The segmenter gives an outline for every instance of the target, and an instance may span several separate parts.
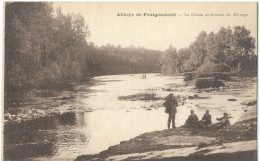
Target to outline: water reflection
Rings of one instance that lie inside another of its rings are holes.
[[[163,103],[163,100],[153,101],[132,101],[118,100],[118,97],[128,95],[145,92],[155,93],[160,97],[167,96],[173,90],[174,95],[189,96],[193,96],[197,93],[201,99],[187,99],[185,104],[178,107],[178,112],[176,116],[176,126],[180,126],[184,124],[191,108],[195,109],[197,115],[200,119],[208,108],[209,109],[214,121],[216,117],[222,116],[224,112],[232,113],[231,123],[235,122],[243,111],[241,103],[251,98],[255,100],[257,96],[252,92],[256,92],[256,82],[251,88],[238,88],[230,89],[226,88],[222,90],[211,90],[195,91],[191,86],[187,86],[181,77],[163,76],[152,74],[147,75],[147,79],[141,79],[141,75],[120,75],[96,77],[95,81],[102,81],[102,83],[98,83],[94,85],[81,85],[77,87],[79,93],[70,92],[75,96],[75,101],[67,105],[72,107],[70,112],[65,113],[61,115],[57,114],[50,116],[19,123],[20,124],[6,124],[4,127],[4,158],[9,160],[74,160],[77,156],[85,154],[94,154],[106,149],[110,146],[121,143],[120,141],[128,140],[143,133],[159,130],[167,128],[167,116],[162,108],[145,110],[155,104]],[[228,99],[237,99],[237,101],[228,101]],[[252,84],[250,78],[248,85]],[[55,108],[57,109],[62,108],[61,106]],[[234,90],[242,89],[238,91]]]
[[[18,160],[16,159],[22,160],[26,158],[29,158],[43,156],[52,156],[57,151],[58,143],[63,140],[66,142],[73,139],[73,134],[66,135],[60,136],[59,132],[62,126],[70,126],[75,125],[76,121],[76,114],[73,112],[69,112],[62,114],[53,114],[52,116],[48,116],[27,121],[22,121],[19,123],[11,123],[5,124],[4,129],[4,158],[8,160]],[[86,140],[81,140],[84,141]]]

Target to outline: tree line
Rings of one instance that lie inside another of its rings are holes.
[[[5,8],[5,75],[4,79],[5,103],[8,104],[13,102],[17,99],[21,99],[33,90],[43,90],[47,89],[58,90],[66,88],[69,83],[80,81],[90,77],[101,75],[114,74],[140,73],[145,72],[159,72],[160,68],[157,62],[160,56],[161,52],[142,48],[131,47],[127,48],[115,47],[109,44],[101,47],[96,47],[94,43],[88,42],[87,39],[90,35],[88,27],[82,15],[72,13],[64,15],[59,7],[55,12],[51,2],[28,2],[24,3],[16,2],[12,3],[6,3]]]
[[[250,31],[243,26],[234,26],[232,30],[230,27],[224,28],[223,26],[216,34],[212,32],[208,34],[204,31],[199,34],[195,41],[190,44],[188,48],[183,48],[179,50],[171,46],[162,54],[159,61],[161,68],[162,73],[167,74],[177,74],[185,72],[197,72],[201,73],[224,72],[231,72],[252,71],[256,72],[257,68],[257,57],[255,53],[255,39],[250,35]]]

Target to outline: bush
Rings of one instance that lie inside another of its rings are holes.
[[[223,63],[219,64],[217,64],[213,66],[213,72],[230,72],[231,70],[231,69],[227,64]]]
[[[185,73],[184,76],[184,78],[185,76],[184,81],[191,81],[193,78],[193,73]]]
[[[198,79],[196,82],[196,88],[200,89],[209,88],[216,88],[224,86],[224,83],[221,81],[214,79]]]
[[[214,73],[200,74],[199,73],[198,78],[212,77],[216,80],[220,79],[223,80],[228,80],[228,81],[232,79],[229,77],[229,74],[223,73],[215,73],[217,72]]]
[[[215,80],[219,80],[218,79],[230,81],[232,79],[226,74],[220,73],[216,73],[214,77]]]
[[[231,70],[231,69],[228,65],[224,63],[216,64],[211,62],[207,62],[207,63],[201,66],[198,70],[198,72],[203,73],[207,73],[222,72],[230,72]]]

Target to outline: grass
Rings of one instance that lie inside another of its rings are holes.
[[[209,88],[214,88],[223,87],[224,85],[225,84],[221,81],[214,79],[198,79],[196,82],[196,88],[200,89]]]
[[[158,97],[158,95],[154,93],[137,93],[139,94],[135,94],[126,96],[121,96],[117,98],[120,100],[129,100],[133,101],[138,100],[159,100],[162,98]]]

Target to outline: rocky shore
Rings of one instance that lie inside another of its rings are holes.
[[[251,161],[256,160],[256,144],[257,132],[256,105],[248,104],[248,112],[243,113],[239,121],[228,127],[218,129],[214,128],[202,128],[198,129],[194,128],[185,128],[181,127],[174,129],[160,131],[156,131],[143,134],[127,141],[120,142],[120,144],[110,147],[106,150],[94,155],[83,155],[76,158],[77,161],[86,160],[173,160],[171,159],[183,161],[190,160],[188,161],[198,160],[202,161],[211,160],[215,160],[228,161],[233,160],[240,161]]]

